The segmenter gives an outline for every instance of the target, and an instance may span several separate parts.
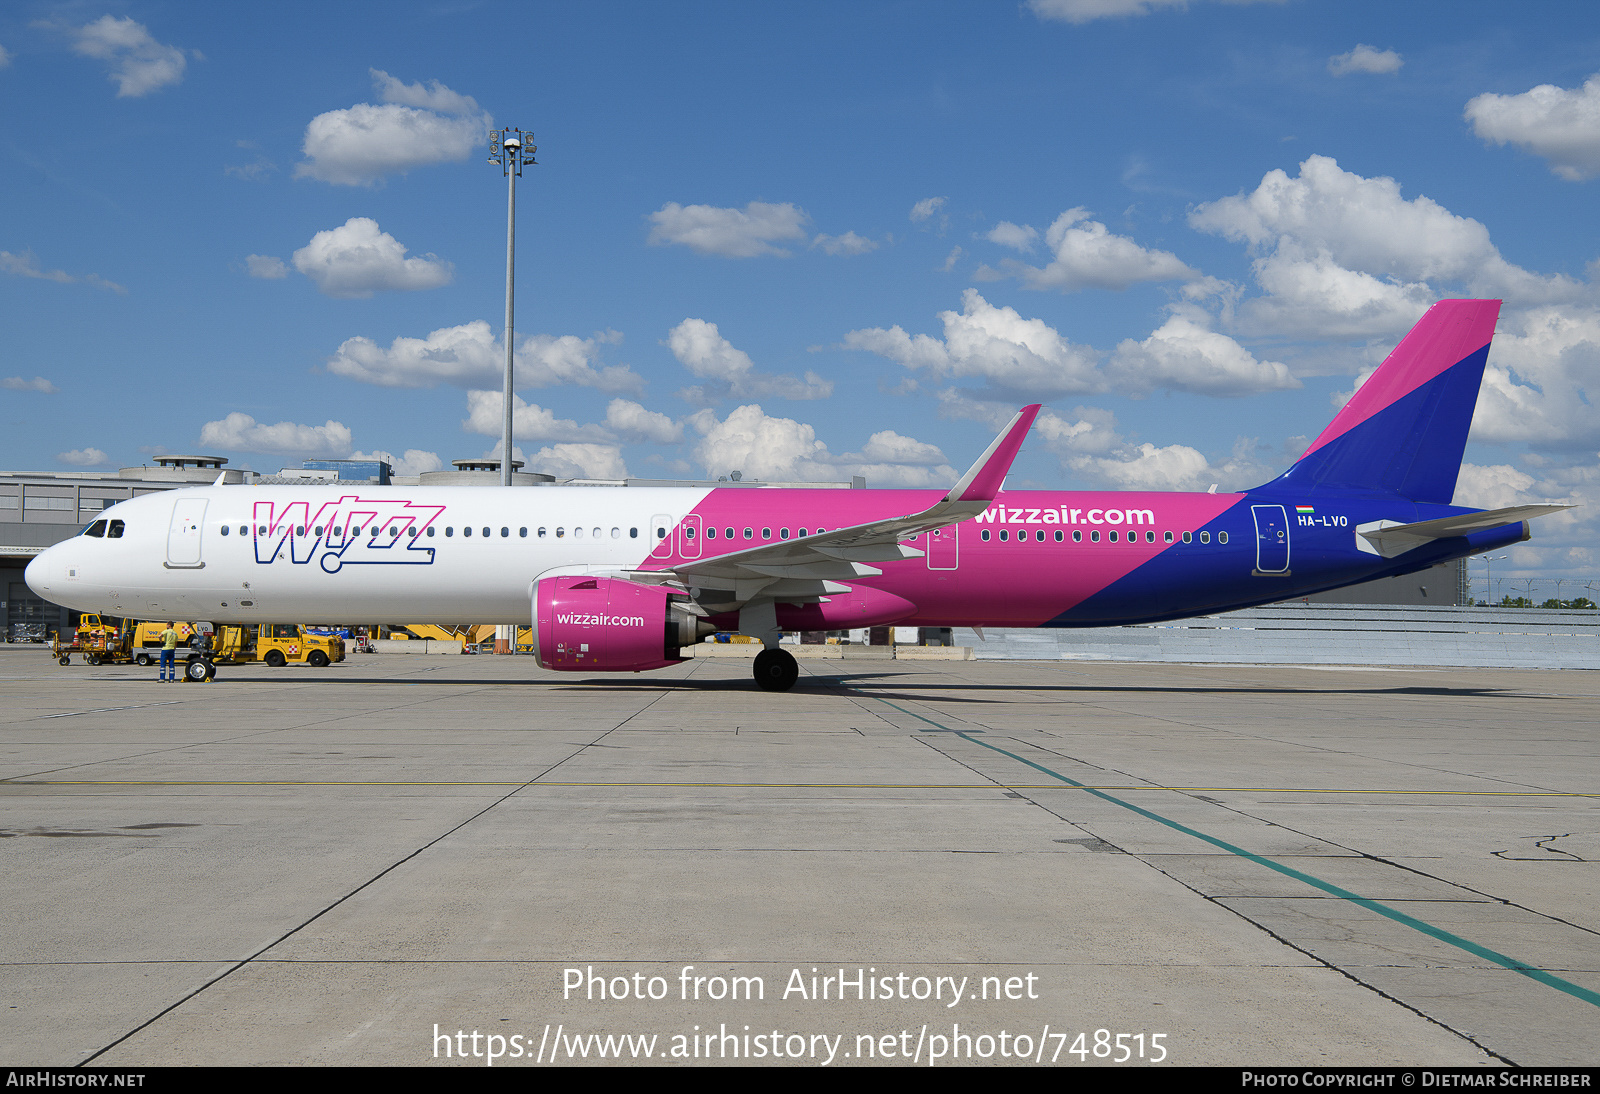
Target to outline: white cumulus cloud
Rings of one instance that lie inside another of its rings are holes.
[[[1582,298],[1588,289],[1564,276],[1542,277],[1507,262],[1490,240],[1488,229],[1475,219],[1457,216],[1425,196],[1405,200],[1394,178],[1367,178],[1343,170],[1331,157],[1311,156],[1301,164],[1298,178],[1279,169],[1266,173],[1256,190],[1198,206],[1190,215],[1191,227],[1251,246],[1256,280],[1266,294],[1243,302],[1238,313],[1242,331],[1303,337],[1334,338],[1382,337],[1403,333],[1447,287],[1458,287],[1475,296],[1499,296],[1516,305]]]
[[[1141,343],[1128,339],[1120,343],[1108,368],[1120,389],[1134,393],[1162,389],[1218,396],[1239,396],[1264,391],[1300,388],[1301,384],[1283,363],[1259,360],[1234,339],[1211,329],[1209,314],[1195,305],[1174,305],[1169,319]]]
[[[1026,5],[1041,20],[1083,24],[1099,19],[1148,15],[1157,10],[1187,10],[1190,0],[1028,0]],[[1239,5],[1266,2],[1278,3],[1284,0],[1221,0],[1225,3]]]
[[[444,469],[444,464],[441,458],[434,452],[417,449],[408,449],[400,458],[384,450],[375,450],[371,453],[353,452],[348,458],[352,460],[380,460],[390,464],[394,474],[398,476],[413,476]]]
[[[1109,232],[1104,224],[1088,219],[1089,213],[1081,207],[1063,212],[1045,233],[1045,242],[1055,259],[1041,269],[1013,259],[1002,260],[1001,267],[1009,275],[1018,277],[1027,287],[1041,290],[1056,289],[1066,293],[1090,288],[1124,290],[1136,283],[1194,279],[1201,275],[1169,252],[1143,248],[1132,240]],[[1015,240],[1023,237],[1028,229],[1018,229],[1011,234]]]
[[[0,388],[18,391],[31,391],[46,394],[55,394],[59,389],[52,382],[40,376],[35,376],[31,380],[19,376],[0,378]]]
[[[705,409],[689,419],[703,437],[693,452],[710,477],[717,478],[738,470],[746,480],[781,481],[842,481],[861,474],[875,485],[909,487],[946,486],[957,477],[937,448],[887,430],[874,434],[859,452],[834,455],[817,436],[813,426],[795,420],[767,415],[758,404],[737,407],[722,419]]]
[[[994,243],[1025,253],[1034,250],[1038,236],[1037,230],[1030,226],[1020,226],[1007,221],[1002,221],[982,237]]]
[[[203,447],[224,450],[300,456],[304,458],[343,458],[352,450],[350,429],[339,422],[330,420],[320,427],[283,421],[272,425],[257,422],[251,415],[233,411],[223,419],[207,422],[201,429],[200,442]]]
[[[833,389],[833,383],[808,370],[803,379],[791,376],[767,374],[757,371],[750,357],[722,336],[716,324],[695,318],[687,318],[669,332],[667,344],[677,359],[693,374],[712,383],[687,390],[691,401],[705,403],[719,398],[736,397],[740,398],[774,396],[803,400],[829,397]]]
[[[1401,55],[1392,50],[1380,50],[1367,44],[1358,44],[1353,50],[1328,59],[1328,71],[1335,76],[1343,76],[1356,73],[1375,74],[1386,74],[1398,71],[1404,65]]]
[[[868,351],[895,361],[914,372],[923,371],[935,379],[979,378],[998,391],[1031,396],[1105,391],[1107,385],[1097,368],[1099,355],[1091,347],[1073,345],[1040,319],[1024,319],[1013,308],[993,306],[972,288],[963,293],[963,310],[938,313],[944,325],[944,341],[922,334],[911,336],[901,327],[860,329],[846,333],[843,344],[848,348]]]
[[[60,269],[47,270],[40,267],[37,256],[30,250],[19,253],[0,251],[0,271],[13,275],[65,284],[84,283],[120,294],[126,294],[127,290],[122,286],[91,273],[79,276],[71,275]]]
[[[504,374],[504,346],[486,321],[478,320],[436,330],[424,338],[396,337],[387,350],[365,337],[348,338],[328,360],[329,371],[354,380],[390,387],[430,387],[443,383],[466,387],[496,383]],[[584,340],[571,335],[533,335],[522,340],[514,357],[514,382],[519,386],[546,386],[572,384],[610,392],[640,392],[644,380],[626,366],[606,366],[599,361],[602,345],[620,338],[611,331]]]
[[[246,268],[250,277],[262,279],[282,279],[287,277],[288,268],[282,259],[272,256],[251,254],[246,257]]]
[[[70,30],[74,52],[107,62],[111,69],[108,78],[118,85],[117,97],[140,97],[166,86],[180,82],[187,64],[183,49],[160,43],[153,38],[146,27],[127,17],[119,19],[108,14],[87,25]]]
[[[837,256],[847,256],[867,253],[880,247],[878,242],[858,235],[853,230],[840,235],[818,234],[810,245],[814,248],[820,247],[826,254]]]
[[[308,124],[303,143],[304,161],[296,167],[295,177],[308,177],[340,185],[373,185],[386,174],[406,172],[416,167],[463,160],[483,145],[493,120],[469,97],[453,91],[434,80],[428,89],[419,84],[407,85],[377,69],[370,70],[380,105],[364,103],[318,115]]]
[[[1566,180],[1579,181],[1600,175],[1600,73],[1590,77],[1581,88],[1571,90],[1545,84],[1516,95],[1481,94],[1467,102],[1464,115],[1480,138],[1498,145],[1514,144],[1547,160],[1553,172]]]
[[[80,448],[56,454],[56,459],[60,462],[76,466],[103,466],[109,462],[109,457],[105,452],[93,447]]]
[[[787,256],[790,252],[772,244],[776,242],[805,239],[808,216],[792,203],[773,204],[751,201],[743,210],[702,205],[683,206],[671,201],[648,217],[652,226],[647,242],[652,245],[682,244],[699,253],[734,258],[745,258],[767,255]]]
[[[368,298],[378,291],[413,291],[439,287],[449,283],[453,276],[453,265],[432,255],[406,258],[407,248],[370,218],[353,217],[340,227],[316,233],[307,245],[294,252],[293,259],[296,269],[314,282],[325,295],[349,298]]]
[[[513,393],[513,439],[540,442],[554,441],[612,443],[616,438],[604,427],[592,424],[580,424],[574,420],[557,418],[552,410],[526,402]],[[468,418],[462,423],[464,430],[486,436],[498,437],[503,434],[503,397],[501,391],[469,390],[467,394]]]

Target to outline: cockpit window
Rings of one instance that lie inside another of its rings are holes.
[[[122,537],[126,526],[122,520],[110,520],[105,538],[117,539]]]
[[[104,537],[107,523],[104,519],[95,521],[84,530],[83,535],[98,538]]]

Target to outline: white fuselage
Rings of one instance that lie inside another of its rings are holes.
[[[27,581],[42,595],[65,606],[129,617],[244,622],[260,620],[527,623],[532,582],[543,574],[615,571],[647,566],[659,527],[669,531],[709,492],[703,489],[381,487],[349,484],[330,487],[206,487],[147,495],[112,507],[100,514],[108,529],[120,521],[119,537],[81,535],[50,548],[28,566]]]

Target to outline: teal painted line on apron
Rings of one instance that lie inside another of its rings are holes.
[[[1527,977],[1600,1008],[1600,994],[1565,980],[1546,971],[1478,944],[1401,912],[1263,856],[1258,855],[1090,787],[1023,757],[978,738],[965,731],[952,729],[880,697],[870,696],[904,714],[918,719],[972,743],[999,753],[1089,794],[1327,893],[1367,909],[1428,936]]]

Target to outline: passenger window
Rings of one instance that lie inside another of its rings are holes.
[[[1208,531],[1202,531],[1199,535],[1199,537],[1201,544],[1208,544],[1210,540],[1210,536]]]
[[[1097,543],[1100,542],[1100,534],[1098,530],[1091,530],[1090,537],[1091,542]]]
[[[656,539],[661,540],[666,537],[666,529],[663,527],[657,527],[655,530]]]
[[[982,541],[986,542],[990,541],[990,529],[983,529],[981,532],[981,537]]]
[[[1054,541],[1058,543],[1063,542],[1064,537],[1064,533],[1059,529],[1054,532]]]
[[[447,526],[445,530],[445,535],[447,539],[453,537],[453,526]]]
[[[694,540],[696,529],[692,526],[686,526],[684,529],[684,535],[687,540]],[[708,534],[710,538],[714,538],[715,534],[715,529],[708,529]]]
[[[122,520],[111,520],[107,528],[106,538],[116,539],[122,537],[126,526]]]
[[[426,535],[430,538],[434,537],[436,531],[434,527],[431,526],[426,529]]]
[[[463,537],[470,537],[472,534],[472,530],[470,526],[464,526],[463,531]]]
[[[1036,533],[1036,542],[1045,542],[1046,534],[1044,530],[1038,530]]]
[[[302,537],[305,535],[306,530],[304,526],[297,526],[295,530],[295,535]]]
[[[753,528],[746,527],[743,531],[743,538],[750,541],[753,537]]]
[[[1073,542],[1078,543],[1082,542],[1083,535],[1081,530],[1074,530],[1072,534]]]
[[[528,534],[528,529],[525,527],[519,527],[519,538],[527,538]]]
[[[594,527],[591,533],[593,538],[598,539],[602,538],[602,528],[598,527]]]
[[[770,527],[764,527],[762,530],[762,540],[770,540],[772,535],[772,531]]]
[[[1185,544],[1189,544],[1192,543],[1193,537],[1191,531],[1186,531],[1182,533],[1182,539]]]
[[[1119,541],[1119,535],[1117,531],[1113,530],[1108,533],[1108,538],[1109,542],[1115,543]]]
[[[219,530],[224,537],[230,534],[230,526],[226,525],[222,525]]]
[[[806,529],[802,527],[797,530],[799,537],[804,538],[807,534]]]
[[[630,527],[630,538],[637,539],[638,537],[638,527]]]
[[[790,534],[788,527],[780,527],[779,533],[780,537],[780,540],[787,540]]]
[[[392,539],[397,537],[399,533],[399,527],[397,526],[391,525],[389,529],[389,533]]]
[[[1217,536],[1218,544],[1226,544],[1228,541],[1228,533],[1225,531],[1219,531]]]
[[[315,535],[320,537],[323,533],[323,526],[315,526],[314,531]]]
[[[238,530],[238,534],[242,536],[248,534],[247,526],[241,525]]]
[[[486,539],[491,535],[491,529],[488,527],[484,527],[482,530],[482,534]]]
[[[715,527],[707,527],[706,532],[706,539],[715,539],[717,535],[717,531]],[[693,529],[686,529],[689,538],[693,538]]]
[[[1002,529],[999,533],[999,538],[1001,542],[1007,542],[1009,539],[1009,534],[1008,530]]]
[[[1164,542],[1169,544],[1173,542],[1174,538],[1172,531],[1165,531],[1163,534],[1163,538]]]
[[[105,534],[106,524],[106,520],[97,520],[88,526],[82,534],[95,538],[103,538]]]
[[[419,529],[413,526],[408,529],[408,534],[412,539],[416,538]]]
[[[500,533],[502,538],[508,538],[510,533],[509,532],[509,527],[503,526]]]
[[[563,538],[565,533],[564,527],[557,527],[555,534],[556,538]]]
[[[611,530],[611,538],[615,539],[619,539],[621,535],[620,527],[613,527]]]
[[[546,538],[546,530],[543,526],[537,529],[537,538]]]

